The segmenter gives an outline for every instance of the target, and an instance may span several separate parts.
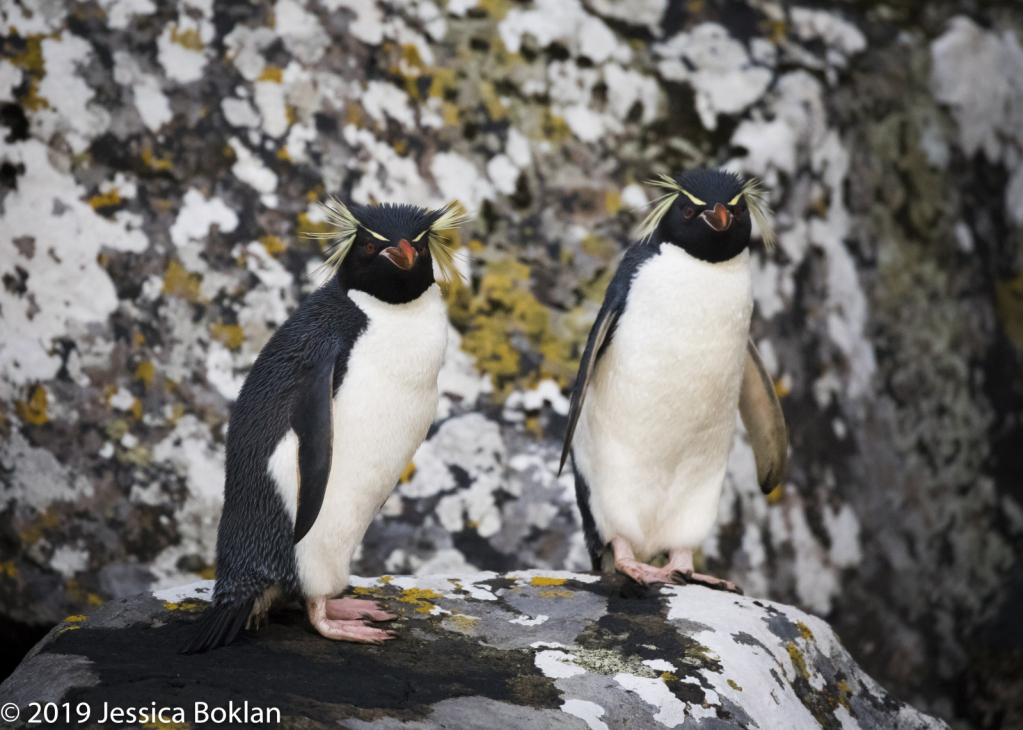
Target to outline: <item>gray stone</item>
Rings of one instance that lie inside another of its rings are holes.
[[[204,655],[181,656],[175,652],[211,596],[208,581],[111,603],[87,617],[73,617],[56,628],[0,688],[0,703],[13,702],[22,709],[21,728],[29,702],[87,703],[94,714],[107,707],[181,707],[185,722],[197,722],[196,701],[212,708],[278,708],[284,727],[316,728],[339,725],[354,730],[529,729],[600,730],[690,726],[715,730],[735,728],[946,730],[948,726],[891,697],[856,665],[825,621],[788,606],[694,586],[639,587],[618,575],[539,571],[354,579],[354,594],[376,600],[399,617],[391,625],[398,637],[380,647],[328,641],[312,631],[297,604],[274,613],[269,627],[243,634],[234,644]]]

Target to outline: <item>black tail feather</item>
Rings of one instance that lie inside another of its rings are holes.
[[[229,644],[234,640],[245,625],[252,610],[255,599],[251,598],[247,600],[216,604],[206,610],[195,626],[194,633],[179,649],[179,653],[184,654],[200,653]]]

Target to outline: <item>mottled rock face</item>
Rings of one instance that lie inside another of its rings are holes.
[[[446,291],[452,328],[436,426],[367,534],[355,573],[588,568],[570,477],[555,474],[570,385],[585,337],[655,174],[709,164],[764,178],[781,244],[769,255],[754,241],[754,337],[781,394],[792,443],[787,483],[766,501],[757,490],[752,451],[737,433],[716,528],[701,550],[706,569],[741,583],[749,595],[782,601],[831,619],[858,661],[905,700],[980,727],[1023,721],[1018,608],[1023,566],[1023,378],[1023,21],[1017,1],[864,3],[682,2],[675,0],[408,0],[268,0],[261,3],[27,0],[0,6],[0,421],[0,606],[5,619],[48,624],[137,592],[212,577],[230,405],[262,344],[319,282],[314,273],[325,252],[303,234],[324,229],[313,202],[330,193],[358,203],[389,200],[432,207],[458,197],[476,218],[457,235],[467,281]]]
[[[278,708],[284,728],[341,726],[361,730],[396,728],[641,728],[691,726],[705,728],[846,728],[920,730],[948,726],[892,698],[856,665],[825,622],[791,607],[694,586],[642,589],[622,577],[537,570],[529,571],[355,579],[355,593],[375,599],[399,617],[392,625],[399,637],[381,647],[330,642],[311,631],[297,608],[283,610],[268,626],[210,654],[185,656],[174,653],[213,590],[211,580],[109,603],[88,617],[73,617],[60,624],[0,688],[0,702],[13,702],[25,711],[31,701],[86,703],[94,714],[108,707],[137,707],[144,701],[157,707],[182,708],[186,724],[196,721],[196,701],[214,707]]]

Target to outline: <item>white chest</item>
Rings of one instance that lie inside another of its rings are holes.
[[[436,284],[413,303],[392,306],[361,292],[350,292],[350,297],[368,317],[368,324],[350,352],[341,387],[334,396],[331,470],[324,500],[313,527],[295,548],[300,579],[305,595],[334,595],[347,585],[350,559],[377,511],[389,495],[430,428],[439,400],[437,380],[446,348],[448,319],[439,288]]]
[[[698,260],[674,246],[663,245],[659,254],[646,261],[636,273],[610,345],[596,367],[573,444],[578,466],[590,485],[593,512],[600,532],[608,538],[627,533],[641,551],[666,548],[665,542],[684,536],[685,542],[698,541],[712,521],[735,426],[740,383],[752,309],[752,295],[748,251],[725,263],[712,264]]]

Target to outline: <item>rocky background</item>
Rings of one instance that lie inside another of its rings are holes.
[[[706,164],[762,177],[770,191],[781,246],[754,254],[755,338],[781,393],[792,440],[789,480],[766,500],[757,492],[752,452],[738,433],[716,530],[702,548],[705,567],[742,584],[749,594],[796,605],[830,621],[856,660],[897,696],[962,728],[1023,728],[1023,287],[1023,12],[1015,0],[779,3],[762,0],[394,0],[264,0],[258,3],[132,0],[3,0],[0,11],[0,494],[0,637],[22,651],[54,623],[109,600],[212,576],[226,429],[232,400],[261,346],[317,282],[323,250],[301,234],[323,229],[314,202],[331,193],[359,203],[393,200],[435,206],[458,197],[476,217],[459,235],[468,283],[446,290],[453,328],[436,427],[368,533],[355,570],[361,574],[587,568],[570,475],[556,476],[570,385],[585,337],[656,174]]]

